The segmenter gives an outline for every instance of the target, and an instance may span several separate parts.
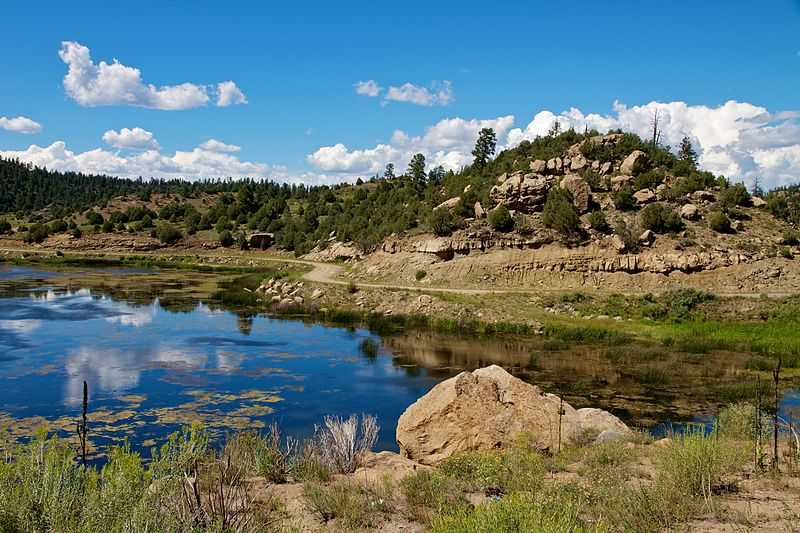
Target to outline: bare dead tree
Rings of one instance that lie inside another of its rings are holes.
[[[661,138],[661,131],[659,128],[660,111],[657,108],[653,113],[651,117],[652,135],[652,151],[655,152],[656,148],[659,146]]]

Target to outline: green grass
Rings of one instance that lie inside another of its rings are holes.
[[[475,533],[520,532],[563,533],[589,531],[588,526],[580,517],[582,501],[576,491],[556,491],[548,496],[537,496],[527,493],[514,494],[496,501],[490,501],[472,509],[460,508],[451,513],[440,515],[433,520],[431,530],[435,533]]]
[[[696,321],[656,326],[655,331],[661,338],[665,345],[674,347],[680,351],[695,353],[708,353],[715,350],[724,350],[750,352],[767,355],[788,357],[792,359],[800,355],[800,337],[797,333],[800,329],[800,315],[774,317],[761,321]]]
[[[628,334],[615,329],[598,326],[579,326],[556,323],[545,325],[543,333],[548,338],[574,343],[587,342],[605,343],[617,345],[631,343],[634,339]]]

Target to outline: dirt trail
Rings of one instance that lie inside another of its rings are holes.
[[[104,257],[125,257],[130,255],[160,257],[181,257],[194,258],[199,257],[212,258],[223,257],[230,258],[234,257],[244,261],[256,263],[272,262],[296,264],[310,267],[311,270],[303,275],[303,279],[310,282],[341,286],[348,285],[350,281],[339,278],[345,270],[342,265],[277,256],[231,253],[221,256],[212,252],[202,252],[196,251],[181,253],[176,251],[172,253],[163,253],[141,252],[137,253],[115,252],[102,252]],[[534,288],[495,289],[489,288],[452,288],[420,286],[386,283],[357,282],[357,286],[361,288],[414,291],[429,293],[443,293],[477,295],[486,294],[556,294],[569,292],[562,289]],[[763,295],[774,297],[790,296],[795,293],[782,291],[769,291],[767,292],[751,293],[739,292],[725,293],[715,292],[719,296],[742,296],[759,297]],[[50,252],[54,250],[42,249],[0,247],[0,253],[13,253]],[[621,293],[628,295],[643,294],[650,291],[628,291],[592,289],[591,292],[601,294]],[[84,251],[69,251],[69,255],[88,256],[96,256],[99,252],[93,249]]]

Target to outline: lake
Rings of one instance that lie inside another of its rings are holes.
[[[714,415],[720,404],[710,392],[716,387],[735,386],[747,354],[675,354],[650,346],[631,345],[627,348],[588,345],[548,346],[539,339],[508,337],[481,338],[446,335],[425,331],[410,331],[382,338],[364,329],[337,327],[296,319],[285,319],[225,309],[211,297],[216,282],[213,274],[122,269],[44,270],[0,265],[0,425],[11,438],[26,438],[43,425],[66,436],[73,436],[81,408],[83,380],[89,384],[90,439],[95,460],[111,444],[129,443],[144,453],[182,426],[200,421],[217,440],[237,431],[261,429],[275,420],[287,435],[308,436],[325,415],[374,414],[381,427],[377,448],[395,450],[394,429],[400,413],[435,384],[464,370],[495,363],[551,392],[562,394],[577,407],[594,406],[608,409],[632,424],[650,428]],[[797,394],[788,392],[783,401],[786,414],[798,404]]]

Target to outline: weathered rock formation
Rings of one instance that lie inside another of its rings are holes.
[[[633,194],[634,198],[640,206],[642,205],[650,203],[656,200],[656,196],[655,192],[651,189],[641,189]]]
[[[461,199],[459,196],[448,199],[445,201],[438,205],[435,209],[443,209],[443,208],[451,210],[458,204]]]
[[[575,206],[579,213],[585,213],[588,209],[591,198],[591,189],[587,182],[581,177],[575,174],[569,174],[562,179],[560,183],[560,187],[569,191],[572,197],[574,206]]]
[[[699,210],[695,205],[691,204],[686,204],[681,207],[680,212],[681,217],[687,220],[695,220],[699,218]]]
[[[559,416],[562,404],[559,398],[513,376],[500,367],[493,365],[471,372],[464,372],[435,386],[432,390],[409,407],[398,420],[396,438],[403,456],[423,464],[436,464],[456,453],[475,450],[487,450],[509,446],[524,434],[534,446],[542,450],[555,450],[560,442],[564,444],[612,430],[623,435],[630,432],[626,425],[608,412],[597,409],[576,409],[563,402],[563,415]]]
[[[545,202],[549,190],[556,182],[553,177],[536,174],[525,174],[521,172],[516,172],[508,176],[501,176],[502,181],[491,189],[490,196],[497,205],[504,205],[511,209],[526,212],[533,212],[541,208]]]
[[[634,175],[644,170],[648,164],[648,158],[646,153],[640,150],[633,150],[623,161],[620,167],[620,173],[628,175]]]

